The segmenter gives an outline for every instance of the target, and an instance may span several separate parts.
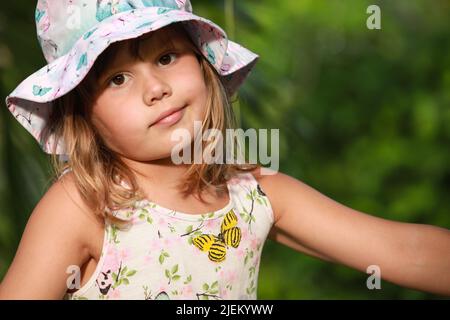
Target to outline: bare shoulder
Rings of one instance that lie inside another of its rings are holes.
[[[82,198],[76,186],[73,173],[69,172],[54,183],[47,191],[37,205],[31,216],[37,218],[42,218],[41,221],[51,223],[61,224],[60,228],[66,228],[68,232],[77,234],[81,241],[83,246],[90,244],[86,241],[89,237],[90,226],[96,226],[101,225],[101,221],[94,214]]]
[[[58,299],[62,297],[67,289],[66,280],[67,276],[66,271],[69,266],[74,265],[81,267],[90,257],[90,245],[89,240],[93,231],[93,226],[99,222],[84,203],[76,187],[72,173],[68,173],[52,185],[36,205],[27,223],[13,261],[0,286],[0,298],[13,299],[33,299],[37,298],[44,299]]]

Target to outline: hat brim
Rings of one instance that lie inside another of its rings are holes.
[[[238,44],[227,39],[225,32],[218,26],[209,20],[198,16],[186,11],[176,10],[164,10],[162,14],[158,7],[150,7],[123,12],[112,16],[102,21],[93,28],[85,33],[75,44],[69,52],[50,63],[28,77],[6,98],[6,104],[13,115],[38,142],[46,153],[53,153],[54,136],[48,141],[41,141],[41,133],[47,122],[51,111],[51,102],[72,90],[84,79],[100,54],[104,51],[113,43],[138,37],[147,33],[155,31],[173,23],[182,22],[194,42],[205,57],[217,71],[221,78],[225,88],[230,95],[234,94],[245,79],[257,61],[259,56]],[[66,154],[61,141],[56,150],[56,154]]]

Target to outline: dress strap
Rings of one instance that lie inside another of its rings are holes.
[[[230,197],[234,198],[236,203],[240,203],[242,209],[244,213],[251,214],[257,211],[264,214],[267,218],[269,223],[272,224],[274,220],[273,210],[269,199],[265,192],[262,189],[257,180],[251,172],[242,172],[231,178],[228,182],[230,193]]]

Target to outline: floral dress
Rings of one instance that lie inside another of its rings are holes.
[[[97,267],[88,282],[75,292],[66,294],[65,299],[197,299],[201,300],[222,299],[256,299],[259,266],[262,249],[268,234],[274,221],[272,209],[269,200],[251,173],[240,173],[227,182],[230,201],[223,209],[205,214],[190,214],[168,209],[146,199],[136,202],[131,210],[121,210],[113,213],[131,221],[127,228],[119,228],[106,219],[103,248]]]

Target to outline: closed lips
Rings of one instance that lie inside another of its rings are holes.
[[[153,125],[157,123],[159,121],[165,118],[178,111],[182,110],[185,106],[184,106],[180,108],[176,108],[170,109],[160,114],[157,118],[152,124]]]

